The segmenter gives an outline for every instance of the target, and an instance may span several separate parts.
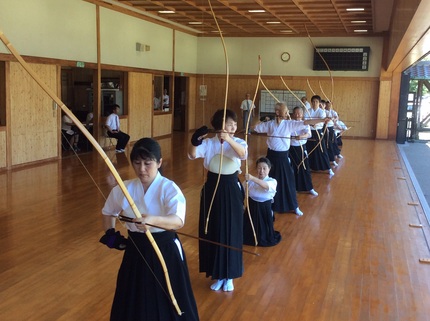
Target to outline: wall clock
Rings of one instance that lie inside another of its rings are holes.
[[[284,62],[288,62],[290,59],[290,54],[287,52],[283,52],[281,55],[281,60]]]

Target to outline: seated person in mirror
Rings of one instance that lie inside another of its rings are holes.
[[[153,106],[154,110],[160,110],[161,104],[161,99],[155,95],[157,94],[155,93],[154,92],[153,102]]]
[[[78,145],[79,137],[79,133],[74,125],[72,120],[65,114],[63,112],[62,121],[62,126],[61,128],[63,137],[67,138],[67,143],[65,147],[66,150],[71,149],[75,151],[79,151]]]
[[[167,94],[167,89],[164,89],[163,102],[163,111],[169,111],[169,107],[170,101],[168,93]]]
[[[120,106],[116,104],[112,108],[112,113],[107,117],[105,125],[106,126],[107,134],[110,137],[116,138],[117,140],[116,151],[117,153],[121,153],[125,152],[125,148],[130,138],[130,136],[120,130],[120,122],[118,114],[120,109]]]

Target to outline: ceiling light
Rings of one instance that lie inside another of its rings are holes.
[[[354,20],[356,21],[351,21],[351,23],[358,24],[363,24],[367,22],[364,20]]]
[[[188,22],[188,24],[193,25],[199,25],[204,24],[202,22],[192,21],[190,22]]]
[[[162,10],[157,12],[160,12],[158,13],[164,14],[175,13],[175,11],[169,10]]]
[[[267,11],[260,9],[256,9],[258,10],[248,10],[249,13],[263,13]]]
[[[269,24],[279,24],[282,22],[276,21],[269,21],[265,23]]]
[[[361,30],[359,29],[355,30],[354,31],[354,32],[359,33],[364,33],[368,32],[368,30],[362,29]]]
[[[364,8],[347,8],[346,11],[364,11]]]
[[[291,33],[294,31],[290,30],[282,30],[279,32],[284,33]]]

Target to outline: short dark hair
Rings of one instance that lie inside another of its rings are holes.
[[[321,102],[321,97],[318,95],[314,95],[313,97],[312,95],[311,101],[315,99],[316,99]]]
[[[113,105],[111,110],[112,112],[113,113],[116,108],[121,108],[118,104],[114,104],[116,105]]]
[[[271,168],[271,163],[269,159],[265,157],[262,157],[258,158],[256,162],[256,166],[258,166],[259,163],[266,163],[269,168]]]
[[[211,119],[211,124],[215,131],[216,130],[222,130],[223,128],[223,124],[224,110],[222,109],[218,109],[214,114]],[[226,115],[225,120],[229,119],[229,118],[236,122],[237,122],[237,116],[235,112],[229,109],[226,110]]]
[[[151,138],[145,137],[147,138],[142,138],[137,141],[134,145],[132,150],[130,156],[131,161],[134,161],[138,159],[147,160],[153,160],[159,163],[161,158],[161,148],[157,141]]]

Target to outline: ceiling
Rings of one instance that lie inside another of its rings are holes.
[[[392,4],[393,0],[209,0],[113,0],[99,0],[94,2],[98,2],[115,10],[130,13],[163,24],[172,26],[177,29],[202,36],[215,36],[219,33],[216,23],[217,21],[224,37],[296,36],[301,37],[307,36],[332,37],[338,36],[380,35],[388,30]],[[347,11],[347,8],[363,8],[363,11]],[[264,12],[249,12],[249,10],[264,10]],[[216,22],[211,11],[211,5],[216,18]],[[172,13],[160,13],[160,11],[172,11]],[[355,30],[368,30],[359,33]]]

